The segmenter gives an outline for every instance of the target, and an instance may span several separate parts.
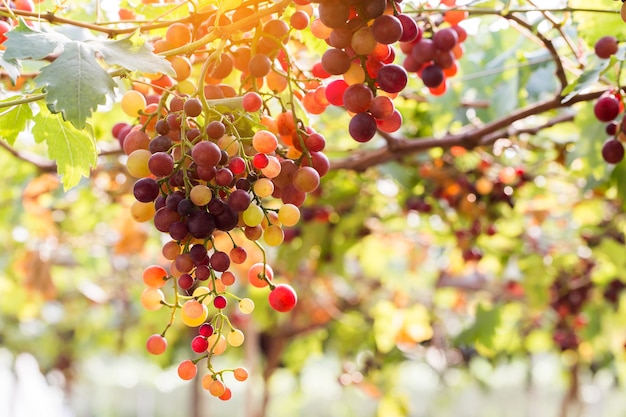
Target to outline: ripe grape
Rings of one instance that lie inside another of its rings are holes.
[[[191,154],[193,160],[197,165],[207,167],[213,167],[217,165],[220,161],[222,157],[221,151],[219,147],[214,143],[209,141],[201,141],[194,145],[192,149]]]
[[[375,19],[371,27],[372,34],[375,40],[382,44],[391,44],[400,40],[403,33],[403,26],[400,20],[396,16],[384,14]]]
[[[622,161],[624,157],[625,152],[623,144],[619,140],[613,139],[609,139],[603,144],[602,149],[602,156],[605,161],[610,164],[616,164]]]
[[[265,76],[270,72],[271,66],[271,62],[270,58],[266,55],[258,53],[251,58],[248,65],[248,70],[253,78],[261,78]]]
[[[349,126],[349,132],[352,138],[359,142],[366,142],[372,139],[376,133],[377,127],[376,121],[371,114],[365,112],[361,112],[356,114],[350,121]]]
[[[343,95],[343,99],[344,107],[349,111],[354,113],[365,112],[369,107],[373,99],[373,93],[368,86],[361,84],[353,84],[346,89]]]
[[[142,277],[144,282],[148,287],[159,288],[163,287],[168,279],[168,275],[166,270],[162,267],[158,265],[151,265],[144,269]]]
[[[137,201],[144,202],[144,203],[154,201],[159,194],[160,188],[158,184],[154,179],[150,178],[142,178],[136,182],[133,187],[133,193]]]
[[[457,44],[458,40],[458,34],[454,29],[450,28],[445,28],[437,31],[432,38],[435,48],[444,51],[450,51]]]
[[[596,41],[594,46],[594,50],[597,56],[602,59],[608,59],[618,51],[618,41],[616,37],[612,36],[605,36]]]
[[[165,352],[167,348],[167,340],[162,336],[158,334],[152,334],[147,340],[146,344],[146,348],[148,352],[154,355],[159,355]]]
[[[421,74],[421,77],[424,83],[427,87],[434,88],[440,85],[444,80],[444,75],[442,70],[440,66],[436,64],[430,64],[424,68]]]
[[[381,67],[376,77],[380,88],[389,93],[397,93],[401,91],[406,87],[408,80],[408,75],[405,69],[399,65],[389,64]]]
[[[598,99],[594,106],[594,113],[596,117],[599,121],[606,122],[611,121],[616,118],[620,111],[620,104],[616,97],[612,95],[608,95]]]
[[[138,117],[141,112],[146,108],[147,104],[145,96],[137,90],[129,90],[123,94],[120,103],[122,109],[124,113],[131,117]]]
[[[327,72],[332,75],[340,75],[346,73],[350,67],[352,60],[348,54],[344,51],[340,49],[334,48],[330,48],[324,52],[321,58],[321,62],[323,69]]]
[[[186,100],[183,106],[183,110],[187,116],[191,117],[195,117],[201,114],[202,110],[202,104],[200,100],[196,98],[191,98],[187,100]]]
[[[287,284],[282,283],[277,285],[273,288],[269,294],[268,298],[270,306],[275,310],[279,312],[285,312],[289,311],[294,308],[297,303],[297,296],[295,290],[291,286]]]
[[[183,380],[191,380],[196,376],[197,372],[197,367],[193,361],[189,360],[184,360],[178,366],[177,370],[179,377]]]
[[[151,173],[158,177],[162,177],[170,175],[173,171],[174,167],[174,162],[173,158],[170,154],[163,152],[155,152],[149,159],[148,163],[148,167]]]

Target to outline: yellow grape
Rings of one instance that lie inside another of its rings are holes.
[[[200,304],[202,309],[202,313],[197,317],[193,318],[188,316],[184,310],[181,311],[181,318],[184,324],[190,327],[197,327],[201,325],[201,324],[205,322],[208,316],[208,309],[205,304]]]
[[[237,347],[242,345],[245,339],[245,335],[244,334],[241,330],[237,329],[233,329],[233,330],[229,332],[227,338],[228,344],[229,344],[234,347]]]
[[[206,295],[202,300],[202,304],[208,305],[212,303],[212,299],[210,295],[210,290],[206,287],[197,287],[194,291],[192,295],[193,297],[198,299],[198,298],[203,296]]]
[[[264,229],[268,227],[270,225],[276,225],[280,226],[280,222],[278,218],[278,214],[274,211],[268,211],[265,216],[261,225]]]
[[[259,178],[254,184],[253,188],[254,192],[258,197],[263,198],[271,196],[274,191],[274,184],[270,179],[266,178]]]
[[[211,189],[205,185],[199,184],[193,187],[190,192],[190,198],[193,203],[198,206],[203,206],[209,203],[212,198],[213,193]]]
[[[264,230],[263,237],[266,244],[270,246],[279,246],[283,242],[284,238],[284,234],[283,230],[280,226],[276,225],[270,225]]]
[[[128,172],[132,176],[136,178],[140,178],[147,177],[151,175],[151,171],[148,167],[148,162],[152,154],[149,150],[145,149],[136,149],[131,152],[128,156],[126,164]]]
[[[176,55],[168,58],[176,74],[175,79],[179,82],[186,80],[191,74],[192,66],[191,61],[187,57],[181,56]]]
[[[138,91],[134,90],[129,90],[123,94],[120,104],[124,113],[131,117],[139,117],[139,112],[145,109],[147,104],[146,99],[144,95]]]
[[[185,302],[182,308],[183,312],[191,319],[195,319],[199,317],[203,314],[203,307],[201,303],[194,299]]]
[[[160,289],[153,287],[147,287],[142,293],[140,297],[140,301],[142,305],[146,310],[153,311],[160,309],[162,306],[161,302],[165,300],[164,294]]]
[[[285,226],[293,226],[297,224],[300,218],[300,211],[298,207],[292,204],[285,204],[279,209],[278,214],[278,220]]]
[[[131,204],[130,211],[131,216],[135,221],[140,222],[146,222],[152,219],[155,214],[155,210],[154,203],[150,202],[146,203],[136,201]]]
[[[244,298],[239,301],[239,307],[240,311],[244,314],[251,314],[254,310],[255,306],[254,301],[248,298]]]
[[[191,81],[187,79],[180,82],[178,82],[176,87],[178,91],[179,92],[183,94],[188,96],[192,95],[195,91],[195,84]]]
[[[214,334],[207,338],[208,344],[208,351],[213,353],[215,355],[219,355],[225,352],[227,347],[227,343],[226,338],[222,335],[218,333],[214,333]]]
[[[264,214],[263,209],[255,204],[250,204],[246,210],[242,214],[242,218],[245,225],[253,227],[261,224],[264,218]]]
[[[344,81],[349,85],[356,84],[362,84],[365,80],[365,72],[358,61],[353,61],[350,66],[347,72],[343,74]]]
[[[218,140],[217,144],[219,148],[225,151],[230,157],[237,155],[239,152],[239,141],[233,136],[228,135],[224,135]]]

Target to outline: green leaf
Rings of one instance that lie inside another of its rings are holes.
[[[72,40],[57,32],[46,33],[33,30],[22,21],[20,21],[19,25],[14,29],[6,33],[7,39],[4,43],[6,49],[4,55],[4,60],[25,59],[42,59],[50,55],[61,52],[64,44]]]
[[[0,65],[6,72],[14,85],[16,81],[20,74],[20,66],[18,62],[14,59],[5,59],[4,54],[5,56],[5,51],[0,51]]]
[[[25,103],[9,107],[0,111],[0,137],[8,142],[12,147],[18,135],[18,134],[26,128],[28,121],[32,119],[33,115],[32,111],[28,103]],[[13,98],[1,101],[5,103],[16,99]]]
[[[51,64],[43,68],[40,75],[36,79],[37,85],[44,87],[48,93],[47,101],[53,112],[61,112],[64,118],[80,129],[85,127],[87,117],[101,104],[105,104],[107,94],[113,96],[115,84],[109,74],[99,65],[90,49],[83,43],[72,41],[66,44],[63,53]]]
[[[89,176],[91,168],[96,165],[97,153],[95,141],[90,129],[83,130],[79,130],[56,114],[51,114],[46,107],[42,105],[39,112],[34,119],[35,123],[32,132],[37,142],[46,142],[48,147],[48,156],[56,161],[59,173],[62,177],[63,186],[66,190],[78,184],[81,178]]]
[[[87,44],[100,53],[105,61],[112,65],[118,65],[130,70],[151,73],[163,73],[171,76],[175,76],[175,72],[169,61],[153,53],[153,48],[146,42],[144,37],[139,34],[134,34],[125,38],[117,40],[100,40],[87,42]]]
[[[583,72],[578,79],[575,80],[564,89],[562,94],[567,96],[561,101],[565,103],[578,94],[598,81],[601,75],[609,66],[609,63],[613,60],[598,60],[596,65],[592,65]]]

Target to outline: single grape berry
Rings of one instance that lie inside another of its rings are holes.
[[[610,164],[616,164],[622,161],[625,153],[623,144],[619,140],[613,139],[608,139],[604,144],[602,148],[602,156],[605,161]]]
[[[287,312],[294,308],[297,302],[297,296],[295,291],[290,285],[286,284],[277,284],[269,294],[268,298],[270,306],[275,310],[279,312]]]
[[[618,51],[618,41],[616,37],[610,36],[604,36],[597,41],[594,46],[594,50],[597,56],[602,59],[608,59]]]
[[[606,122],[611,121],[616,118],[620,111],[620,104],[616,97],[612,95],[608,95],[600,98],[594,105],[594,113],[596,117],[599,121]]]

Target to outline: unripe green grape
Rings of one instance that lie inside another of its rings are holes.
[[[154,217],[155,211],[154,203],[150,202],[145,203],[136,201],[131,204],[130,211],[131,217],[138,222],[146,222],[150,220]]]
[[[190,192],[190,198],[193,203],[198,206],[203,206],[208,204],[212,198],[213,194],[211,189],[205,185],[199,184],[193,187]]]
[[[251,314],[254,310],[255,306],[254,301],[248,298],[244,298],[239,301],[239,308],[242,314]]]
[[[266,178],[260,178],[254,183],[253,190],[256,195],[260,198],[270,197],[274,191],[274,184],[270,179]]]
[[[265,243],[270,246],[279,246],[284,240],[284,234],[283,230],[280,226],[272,224],[267,227],[264,231],[263,236]]]
[[[300,211],[298,207],[292,204],[285,204],[279,209],[278,214],[278,218],[281,223],[285,226],[293,226],[297,224],[300,218]]]
[[[160,289],[152,287],[147,287],[142,293],[140,297],[140,301],[143,307],[147,310],[151,311],[155,311],[161,308],[162,306],[161,302],[165,300],[164,294]]]
[[[228,333],[227,337],[227,341],[231,346],[236,347],[240,346],[243,344],[245,337],[244,333],[241,330],[237,329],[233,329],[232,331]]]
[[[149,150],[145,149],[136,149],[129,154],[126,163],[127,169],[130,175],[136,178],[140,178],[147,177],[151,175],[151,173],[148,167],[148,162],[152,154]]]
[[[251,204],[242,214],[242,218],[245,225],[253,227],[259,225],[263,221],[264,215],[263,209],[255,204]]]

